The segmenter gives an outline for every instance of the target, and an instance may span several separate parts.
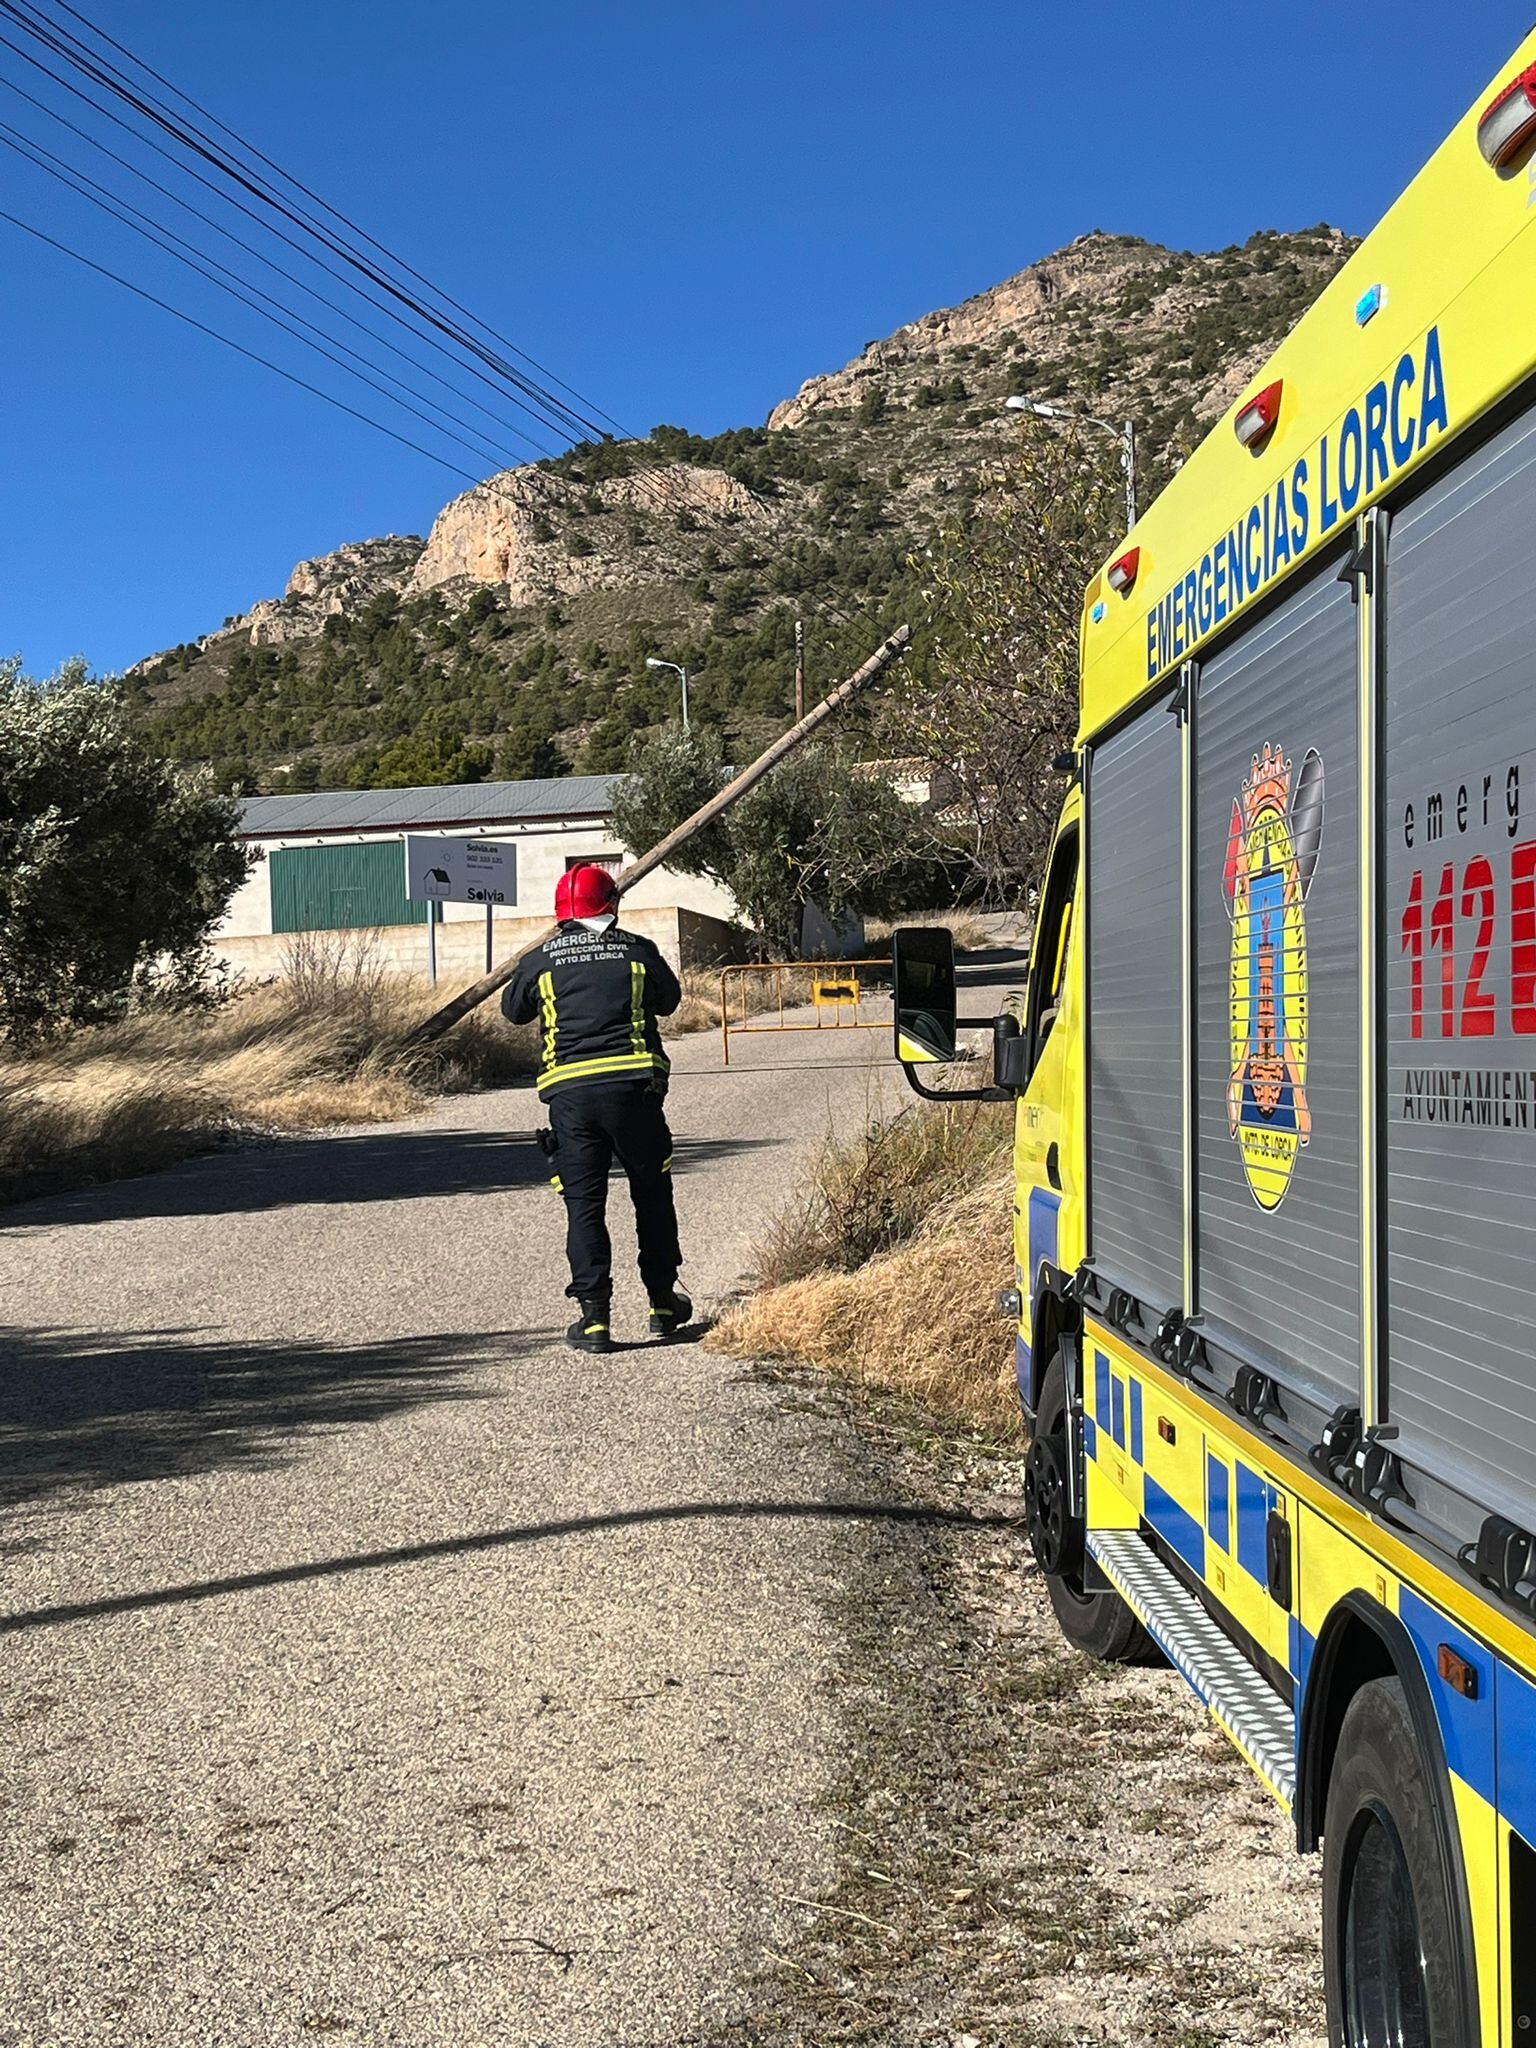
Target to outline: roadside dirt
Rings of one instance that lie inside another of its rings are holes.
[[[1323,2048],[1317,1861],[1296,1857],[1288,1824],[1172,1672],[1099,1667],[1066,1648],[1018,1526],[1023,1459],[960,1433],[942,1434],[908,1405],[848,1394],[816,1376],[774,1368],[782,1402],[851,1418],[899,1503],[932,1511],[934,1522],[887,1522],[864,1549],[862,1570],[840,1599],[846,1650],[832,1685],[850,1759],[831,1799],[844,1862],[838,1884],[808,1912],[798,1941],[762,1961],[745,2020],[710,2037],[710,2048],[834,2048],[834,2044],[960,2048],[1262,2048]]]

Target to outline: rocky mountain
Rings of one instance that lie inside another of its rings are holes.
[[[259,601],[244,618],[228,622],[225,630],[248,632],[251,646],[268,647],[314,638],[332,615],[357,612],[382,593],[402,589],[422,556],[425,544],[419,536],[388,536],[382,539],[346,544],[331,554],[297,564],[280,599]]]
[[[171,753],[267,788],[444,780],[620,766],[635,731],[672,714],[671,677],[644,667],[651,652],[690,666],[695,715],[734,729],[782,716],[790,701],[793,620],[806,619],[814,682],[835,672],[920,599],[910,556],[938,520],[965,515],[981,471],[1018,425],[1001,407],[1015,393],[1137,422],[1145,499],[1221,412],[1354,246],[1336,229],[1261,234],[1221,252],[1179,253],[1127,237],[1094,233],[956,307],[927,314],[868,346],[844,368],[809,380],[761,425],[705,439],[665,426],[641,442],[587,444],[558,459],[494,475],[445,506],[428,535],[357,542],[297,566],[282,597],[262,600],[214,632],[137,666],[128,684],[145,721]]]

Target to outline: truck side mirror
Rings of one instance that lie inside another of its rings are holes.
[[[957,1050],[957,1001],[953,935],[941,926],[898,927],[891,935],[895,1030],[895,1057],[906,1065],[954,1061]]]

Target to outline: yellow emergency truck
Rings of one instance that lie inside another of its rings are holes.
[[[1024,1016],[997,1024],[997,1079],[1016,1094],[1018,1372],[1031,1435],[1026,1484],[1030,1535],[1066,1637],[1105,1659],[1166,1655],[1294,1819],[1299,1847],[1323,1852],[1324,1967],[1332,2042],[1355,2048],[1480,2048],[1536,2041],[1536,35],[1531,36],[1117,550],[1085,596],[1079,748],[1041,895]],[[897,935],[897,1052],[914,1080],[956,1043],[954,962],[942,933]]]

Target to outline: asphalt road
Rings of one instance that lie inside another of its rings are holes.
[[[695,2042],[827,1877],[834,1852],[817,1804],[838,1757],[821,1684],[835,1650],[825,1613],[874,1506],[832,1424],[796,1414],[722,1360],[691,1347],[650,1348],[619,1189],[617,1333],[637,1340],[605,1360],[565,1352],[560,1204],[544,1184],[531,1091],[450,1100],[415,1122],[240,1151],[146,1178],[11,1209],[1,1216],[0,1597],[0,2044],[277,2048],[325,2035],[372,2044],[626,2048]],[[723,1073],[715,1036],[680,1042],[671,1105],[688,1285],[706,1303],[739,1283],[756,1232],[827,1129],[906,1099],[883,1033],[746,1038]]]

